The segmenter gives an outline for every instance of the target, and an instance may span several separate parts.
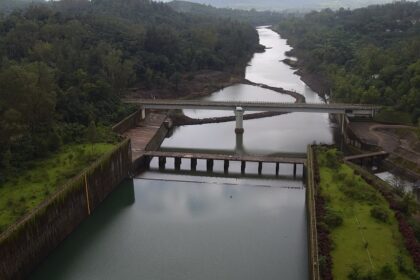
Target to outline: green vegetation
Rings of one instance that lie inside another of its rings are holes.
[[[97,127],[108,127],[127,116],[134,108],[122,105],[120,98],[131,87],[176,89],[181,73],[186,75],[201,70],[214,70],[232,72],[242,69],[258,45],[258,35],[252,25],[232,20],[178,13],[165,3],[159,3],[148,0],[82,0],[78,1],[54,1],[32,4],[21,10],[17,10],[0,17],[0,179],[8,175],[5,169],[10,167],[23,170],[28,162],[38,159],[58,150],[62,144],[73,144],[86,134],[87,127],[94,121]],[[181,94],[174,89],[174,94]]]
[[[334,279],[413,279],[405,271],[407,267],[413,267],[413,263],[405,247],[403,237],[399,231],[398,222],[384,197],[378,191],[368,184],[349,167],[341,162],[337,151],[333,149],[317,148],[317,155],[320,171],[320,185],[321,195],[325,201],[326,213],[322,219],[327,225],[332,242],[332,272]]]
[[[60,148],[58,152],[42,160],[32,161],[32,167],[10,178],[0,186],[0,232],[4,231],[7,227],[34,208],[56,191],[58,187],[68,180],[76,175],[105,153],[110,151],[114,146],[113,144],[99,143],[93,145],[85,144],[66,145]]]
[[[318,12],[312,12],[302,17],[290,17],[281,21],[277,28],[281,34],[287,38],[295,50],[292,54],[298,57],[304,70],[309,73],[313,73],[325,81],[324,86],[331,90],[331,97],[336,101],[346,102],[382,104],[391,108],[383,114],[379,116],[381,120],[396,122],[417,122],[420,115],[420,17],[420,2],[399,1],[391,4],[370,7],[354,10],[341,9],[334,11],[328,9]]]

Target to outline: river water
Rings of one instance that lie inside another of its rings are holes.
[[[232,163],[229,175],[224,175],[222,163],[216,161],[214,174],[207,174],[204,162],[199,161],[197,173],[187,171],[189,163],[183,161],[180,173],[173,170],[173,162],[167,161],[167,172],[158,172],[156,161],[152,161],[152,170],[139,175],[136,179],[126,181],[66,240],[51,255],[32,275],[30,279],[183,279],[262,279],[308,279],[305,198],[305,192],[299,169],[297,180],[291,176],[292,166],[281,165],[280,178],[274,175],[275,165],[264,165],[263,176],[258,176],[256,165],[247,164],[246,176],[241,176],[239,163]],[[285,152],[302,153],[310,143],[333,143],[333,128],[326,114],[293,113],[269,118],[245,121],[243,138],[234,134],[234,122],[182,127],[176,129],[164,142],[161,149],[193,149],[214,151],[222,150],[234,153],[273,154]],[[316,94],[303,83],[290,67],[279,61],[285,58],[284,52],[290,49],[286,41],[268,28],[259,28],[260,43],[270,48],[264,53],[255,54],[246,70],[246,78],[254,82],[295,90],[304,94],[308,102],[321,102]],[[248,100],[293,102],[292,97],[271,91],[247,85],[235,85],[217,92],[206,98],[210,100]],[[226,115],[226,112],[212,112],[187,110],[185,114],[194,117]]]

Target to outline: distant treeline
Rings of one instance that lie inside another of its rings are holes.
[[[232,20],[178,13],[166,4],[143,0],[65,0],[58,2],[50,2],[43,4],[32,4],[23,9],[0,16],[0,180],[2,170],[22,167],[25,162],[42,156],[59,148],[62,143],[83,141],[87,126],[94,120],[99,126],[113,123],[125,116],[128,109],[121,104],[120,97],[127,88],[140,85],[148,87],[170,87],[180,78],[180,74],[205,69],[231,71],[241,65],[245,65],[246,61],[258,46],[258,34],[251,25]]]
[[[227,18],[249,23],[255,25],[253,26],[271,25],[277,24],[279,21],[289,14],[288,12],[284,11],[285,12],[263,11],[258,11],[254,9],[247,10],[243,10],[227,8],[216,8],[212,6],[184,1],[176,0],[168,3],[172,8],[179,12],[186,13],[194,14],[203,17],[208,17],[208,16],[220,18]],[[296,14],[297,12],[293,13]]]
[[[316,73],[319,77],[327,80],[327,85],[331,90],[331,97],[336,101],[370,103],[375,103],[389,106],[388,116],[396,117],[403,121],[417,122],[420,116],[420,2],[397,2],[392,4],[370,7],[354,10],[341,9],[337,11],[327,10],[309,13],[304,17],[290,17],[281,21],[277,28],[282,35],[289,39],[289,43],[295,48],[294,54],[299,57],[301,66],[310,73]]]

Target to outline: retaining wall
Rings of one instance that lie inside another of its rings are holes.
[[[130,140],[126,139],[111,152],[105,155],[65,185],[59,188],[57,192],[17,223],[0,235],[0,279],[4,280],[11,279],[23,279],[61,242],[106,198],[123,179],[127,177],[131,168],[131,149]]]
[[[320,279],[320,275],[319,268],[317,235],[316,220],[315,198],[316,190],[315,174],[314,161],[314,153],[312,147],[308,145],[307,156],[307,173],[306,196],[307,220],[308,248],[309,280],[316,280]]]
[[[119,134],[123,134],[126,131],[136,126],[140,120],[141,118],[141,111],[140,109],[138,110],[121,121],[117,124],[112,127],[112,130],[117,133]]]

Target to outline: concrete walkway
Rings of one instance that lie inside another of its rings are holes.
[[[129,137],[131,140],[132,158],[133,162],[140,157],[141,157],[146,148],[146,147],[159,130],[166,118],[166,114],[151,113],[147,115],[145,120],[141,120],[136,127],[131,129],[127,131],[123,134],[125,137]]]

